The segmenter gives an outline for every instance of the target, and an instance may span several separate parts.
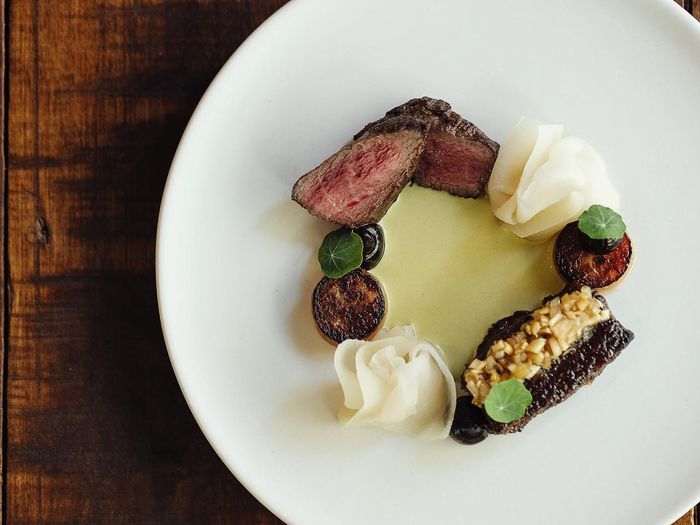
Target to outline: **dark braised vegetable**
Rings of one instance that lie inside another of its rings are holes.
[[[385,317],[386,303],[383,291],[378,280],[364,270],[358,269],[336,279],[325,277],[319,282],[314,290],[312,300],[312,313],[317,326],[321,334],[330,342],[339,343],[347,339],[370,339],[381,326]]]
[[[566,353],[561,354],[552,364],[550,368],[542,369],[532,377],[523,381],[524,385],[532,396],[532,402],[528,407],[524,416],[509,423],[500,423],[487,416],[485,426],[489,434],[503,434],[521,431],[532,419],[552,407],[564,401],[581,387],[592,383],[603,371],[630,343],[634,338],[634,334],[620,323],[611,313],[611,317],[589,327],[582,336],[575,341]],[[521,310],[495,322],[488,331],[484,339],[477,348],[477,359],[485,359],[491,346],[499,340],[506,340],[517,333],[525,323],[531,321],[533,312]],[[575,290],[576,286],[568,286],[557,295],[544,298],[542,304],[544,306],[556,297],[560,297]],[[604,297],[597,292],[593,292],[593,296],[607,309],[609,309]],[[462,383],[465,388],[465,378],[462,374]]]
[[[450,436],[461,444],[470,445],[478,443],[482,441],[488,437],[488,432],[486,428],[486,417],[482,409],[472,404],[470,396],[464,396],[457,399],[455,414],[453,422],[450,431]]]
[[[610,286],[621,278],[629,268],[632,258],[632,246],[629,236],[625,233],[615,248],[608,253],[599,254],[591,252],[584,244],[577,222],[568,224],[560,233],[555,244],[554,262],[563,279],[570,283],[574,283],[580,286],[586,285],[598,289]]]
[[[619,246],[623,238],[615,238],[593,239],[584,233],[579,231],[583,247],[588,251],[594,254],[601,255],[610,253]]]
[[[377,266],[384,254],[384,236],[382,228],[379,224],[369,224],[353,230],[358,234],[362,240],[363,246],[363,261],[361,267],[367,270],[369,270]]]

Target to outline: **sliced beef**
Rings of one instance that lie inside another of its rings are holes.
[[[481,195],[490,176],[499,148],[498,144],[490,139],[477,127],[452,110],[450,104],[442,100],[425,97],[411,100],[389,111],[384,118],[369,124],[358,133],[355,138],[380,133],[385,122],[400,116],[405,118],[412,119],[425,125],[428,131],[425,146],[418,169],[414,177],[415,182],[422,186],[445,191],[461,197],[477,197]]]
[[[441,100],[425,97],[412,100],[391,110],[381,119],[369,124],[355,136],[355,140],[298,180],[293,189],[292,198],[314,215],[326,220],[353,228],[380,220],[406,184],[413,180],[422,186],[445,191],[464,197],[477,197],[482,194],[491,172],[499,146],[476,127],[453,111],[448,103]]]
[[[426,126],[422,123],[400,115],[377,124],[376,132],[359,139],[344,147],[297,181],[292,190],[292,198],[314,215],[331,222],[354,228],[380,220],[405,186],[410,182],[418,166],[425,142]]]
[[[503,424],[486,417],[486,428],[490,434],[503,434],[521,431],[534,417],[565,400],[574,393],[583,385],[591,383],[620,353],[634,339],[634,334],[613,317],[589,328],[567,353],[558,358],[549,369],[543,369],[531,379],[527,379],[523,382],[534,398],[523,417],[515,421]],[[530,312],[519,311],[493,324],[477,351],[477,358],[485,359],[491,345],[499,339],[506,339],[520,329],[521,325],[530,319]],[[604,304],[608,304],[602,296],[594,292],[594,296]],[[545,304],[551,297],[544,299]]]

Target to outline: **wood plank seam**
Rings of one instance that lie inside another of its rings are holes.
[[[7,247],[8,221],[8,183],[6,162],[8,150],[8,126],[9,120],[7,111],[9,95],[9,33],[6,29],[6,21],[8,20],[9,2],[0,0],[0,49],[1,61],[0,90],[2,94],[2,101],[0,105],[0,117],[2,121],[0,160],[0,166],[2,210],[0,221],[0,246],[2,262],[0,273],[2,280],[2,288],[0,288],[0,444],[0,511],[1,521],[3,525],[7,523],[6,508],[7,495],[6,470],[7,444],[7,426],[6,422],[7,406],[7,359],[6,354],[8,343],[9,324],[7,279],[9,260]]]

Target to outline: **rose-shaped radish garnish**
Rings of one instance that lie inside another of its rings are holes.
[[[377,426],[393,431],[428,439],[439,439],[447,437],[454,415],[456,400],[456,389],[454,381],[438,349],[427,341],[417,339],[411,326],[380,331],[372,341],[356,340],[345,340],[336,348],[334,364],[345,398],[344,405],[339,414],[339,419],[348,425],[363,426]]]
[[[501,147],[488,184],[488,192],[494,214],[519,236],[533,240],[543,240],[562,229],[565,225],[577,219],[583,211],[593,204],[600,204],[619,211],[620,197],[609,181],[605,165],[601,157],[591,145],[581,139],[573,137],[562,137],[564,127],[556,125],[545,125],[535,120],[524,117],[518,123]]]

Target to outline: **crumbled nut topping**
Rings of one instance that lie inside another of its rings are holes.
[[[532,313],[532,319],[523,324],[518,332],[504,340],[495,341],[489,349],[485,360],[475,359],[471,362],[464,374],[465,385],[473,397],[473,404],[481,406],[485,400],[490,390],[497,383],[513,377],[521,381],[534,377],[541,369],[548,369],[556,359],[568,352],[576,341],[582,337],[586,328],[610,318],[610,311],[597,299],[593,296],[590,287],[582,287],[580,291],[576,291],[554,298]]]

